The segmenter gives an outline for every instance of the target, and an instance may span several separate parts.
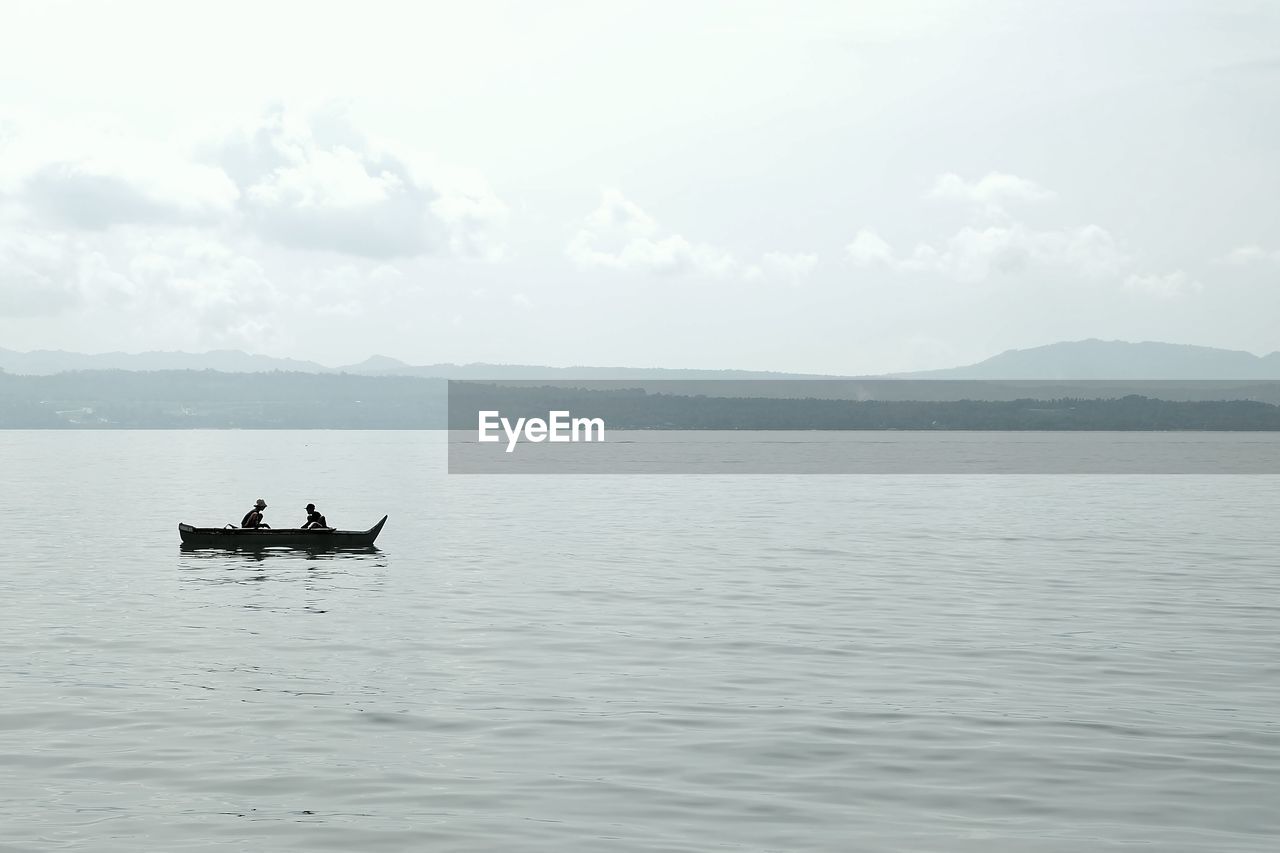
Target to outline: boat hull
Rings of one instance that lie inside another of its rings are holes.
[[[270,548],[284,548],[320,550],[365,549],[372,547],[387,519],[385,515],[374,527],[364,531],[355,531],[328,529],[253,529],[231,528],[199,528],[185,524],[178,525],[183,548],[209,548],[255,550]]]

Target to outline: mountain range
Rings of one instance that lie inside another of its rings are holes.
[[[292,371],[313,373],[330,372],[329,368],[314,362],[246,353],[238,350],[216,350],[203,353],[163,352],[156,351],[137,353],[114,352],[90,354],[57,350],[39,350],[20,352],[0,348],[0,369],[13,374],[46,375],[79,370],[118,370],[141,371],[174,370],[214,370],[222,372],[249,372]]]
[[[1063,342],[1021,350],[1010,350],[973,365],[940,370],[899,374],[897,378],[1041,380],[1067,379],[1074,380],[1280,380],[1280,351],[1261,357],[1249,352],[1208,347],[1157,342],[1133,342],[1090,340]]]
[[[598,367],[552,367],[532,365],[466,364],[413,365],[378,354],[358,364],[331,367],[310,361],[251,354],[236,350],[217,350],[204,353],[162,352],[88,354],[53,350],[18,352],[0,348],[0,370],[13,374],[46,375],[79,370],[208,370],[243,373],[282,371],[310,373],[342,373],[371,376],[410,376],[449,379],[637,379],[801,379],[867,377],[855,374],[833,375],[787,373],[763,371]],[[1280,351],[1261,357],[1250,352],[1171,343],[1088,340],[1009,350],[975,364],[939,370],[894,374],[888,378],[1045,380],[1050,379],[1221,379],[1280,380]]]

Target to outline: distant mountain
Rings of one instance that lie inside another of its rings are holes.
[[[603,379],[608,380],[727,380],[750,379],[827,379],[840,378],[829,375],[789,373],[762,371],[578,366],[568,367],[475,363],[461,365],[449,363],[413,366],[387,358],[376,356],[360,364],[342,368],[344,372],[372,375],[452,379],[571,380]]]
[[[157,351],[138,353],[117,352],[89,354],[52,350],[39,350],[23,353],[0,348],[0,369],[12,374],[47,375],[76,370],[119,370],[142,371],[171,370],[210,370],[249,373],[277,371],[292,371],[313,373],[330,372],[329,368],[315,362],[250,354],[237,350],[217,350],[204,353],[166,352]]]
[[[90,354],[51,350],[20,352],[0,348],[0,371],[22,375],[50,375],[68,371],[93,370],[161,371],[166,370],[212,370],[230,373],[260,373],[276,371],[315,373],[344,373],[369,376],[396,376],[455,379],[768,379],[833,378],[812,374],[780,373],[761,371],[644,368],[576,367],[562,368],[536,365],[460,364],[449,363],[415,366],[391,357],[374,355],[359,363],[333,368],[315,362],[247,353],[237,350],[217,350],[204,353],[168,352],[125,353],[121,352]]]
[[[1089,340],[1057,343],[1023,350],[1010,350],[973,365],[954,368],[895,375],[901,378],[926,379],[999,379],[1020,380],[1079,379],[1148,379],[1195,380],[1220,379],[1280,380],[1280,351],[1262,357],[1243,351],[1156,342],[1132,342]]]
[[[358,363],[335,368],[308,361],[246,353],[238,350],[219,350],[203,353],[163,352],[87,354],[46,350],[21,353],[0,348],[0,369],[11,374],[46,375],[75,370],[212,370],[230,373],[260,373],[278,371],[449,379],[658,380],[820,379],[854,378],[850,376],[760,371],[615,367],[557,367],[483,363],[414,365],[378,354]],[[1149,379],[1199,380],[1206,379],[1280,380],[1280,352],[1260,357],[1249,352],[1155,342],[1135,342],[1091,340],[1058,343],[1022,350],[1010,350],[973,365],[939,370],[860,378],[946,379],[950,380]]]
[[[364,375],[382,375],[395,374],[400,371],[413,368],[405,362],[394,358],[380,355],[374,355],[356,364],[343,366],[336,369],[341,372]]]

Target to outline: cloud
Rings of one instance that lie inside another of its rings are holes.
[[[148,316],[163,318],[161,322],[178,323],[189,329],[192,337],[210,345],[260,345],[274,333],[273,313],[285,306],[285,300],[260,263],[217,238],[189,230],[159,234],[141,231],[130,234],[122,254],[121,272],[132,285],[132,310],[145,309]]]
[[[706,278],[750,281],[770,277],[796,281],[808,275],[816,265],[818,256],[807,254],[766,253],[757,264],[740,261],[730,251],[710,244],[694,242],[680,235],[664,231],[650,215],[616,189],[604,189],[598,208],[586,217],[566,248],[567,257],[581,268],[602,268],[628,272],[640,272],[667,276],[694,275]]]
[[[818,258],[817,254],[768,252],[762,256],[761,262],[764,269],[774,276],[793,283],[797,283],[811,275],[818,263]]]
[[[437,255],[497,258],[503,253],[501,229],[508,210],[480,174],[436,161],[431,156],[363,133],[343,114],[334,110],[298,115],[276,106],[250,122],[209,134],[208,140],[193,146],[151,144],[117,128],[92,126],[20,126],[11,119],[0,128],[0,197],[6,217],[37,227],[99,231],[122,225],[199,226],[222,232],[246,232],[265,241],[297,249],[335,252],[377,259]]]
[[[954,173],[947,173],[938,177],[925,197],[933,199],[960,202],[989,215],[1003,214],[1007,203],[1013,202],[1032,203],[1053,200],[1057,195],[1032,181],[1008,173],[992,172],[975,181],[969,182]]]
[[[600,206],[586,217],[582,226],[569,243],[566,252],[573,262],[584,268],[598,267],[626,271],[640,271],[665,275],[694,274],[717,278],[744,274],[744,269],[729,252],[707,244],[695,244],[678,235],[663,233],[653,218],[614,188],[602,191]]]
[[[218,171],[194,166],[179,167],[166,174],[133,175],[114,164],[92,159],[49,163],[32,174],[23,186],[23,194],[33,207],[56,221],[87,229],[100,229],[123,223],[187,223],[212,222],[228,213],[237,194],[235,187]]]
[[[883,266],[898,272],[936,273],[960,282],[981,282],[998,275],[1010,275],[1028,272],[1058,272],[1098,279],[1118,275],[1128,261],[1110,233],[1096,225],[1057,229],[1037,230],[1020,223],[987,227],[966,226],[939,244],[920,243],[909,255],[899,257],[888,243],[872,231],[860,230],[845,250],[851,259],[859,267]]]
[[[1280,251],[1267,250],[1257,245],[1245,245],[1233,249],[1221,259],[1221,262],[1237,266],[1245,266],[1263,263],[1280,263]]]
[[[116,272],[103,254],[84,242],[62,234],[10,229],[0,235],[0,317],[32,317],[57,315],[93,302],[115,303],[127,298],[134,288],[127,278]]]
[[[1124,286],[1127,290],[1136,291],[1146,295],[1167,299],[1177,298],[1201,292],[1203,288],[1202,284],[1180,269],[1171,273],[1161,275],[1157,274],[1145,275],[1132,274],[1126,278]]]
[[[159,328],[183,328],[192,339],[210,343],[259,343],[271,327],[270,315],[285,304],[282,296],[257,261],[191,228],[159,233],[133,226],[111,237],[95,231],[85,235],[12,229],[0,234],[0,317],[41,317],[83,312],[107,319],[116,310],[132,316],[145,316]]]
[[[203,134],[204,143],[156,147],[117,127],[0,121],[0,317],[35,317],[115,311],[110,322],[133,328],[135,316],[158,329],[186,330],[201,343],[261,344],[288,323],[284,310],[308,313],[362,313],[370,303],[383,306],[414,285],[396,265],[401,256],[496,256],[502,253],[500,223],[507,210],[479,175],[433,161],[429,156],[374,140],[333,111],[294,116],[279,108],[228,132]],[[349,266],[354,272],[342,275],[342,286],[326,287],[328,270]],[[286,259],[284,289],[268,273],[269,266]],[[285,255],[272,244],[305,251]]]
[[[303,285],[299,292],[290,296],[290,304],[324,315],[358,316],[393,307],[416,289],[415,283],[401,269],[391,263],[371,262],[358,259],[314,270],[308,270],[303,277]]]
[[[847,253],[856,266],[867,267],[882,264],[891,267],[895,267],[894,253],[892,247],[882,238],[877,233],[864,229],[858,231],[852,241],[846,248]]]
[[[103,127],[23,127],[10,120],[7,131],[0,138],[0,189],[31,223],[99,231],[120,224],[153,223],[173,224],[216,223],[232,214],[240,192],[221,169],[185,159],[166,148],[141,141]]]
[[[213,149],[212,159],[234,179],[241,190],[241,209],[249,226],[264,238],[292,248],[334,251],[376,259],[445,254],[497,257],[503,248],[496,233],[508,210],[479,175],[441,165],[427,157],[364,134],[341,113],[327,112],[297,117],[276,106],[255,121],[226,135]]]
[[[252,312],[274,305],[279,301],[278,293],[258,261],[239,253],[219,240],[196,235],[170,235],[143,238],[136,247],[128,264],[129,275],[144,291],[165,299],[174,299],[204,316],[223,307],[238,311]]]
[[[0,317],[28,317],[58,314],[79,303],[81,296],[76,264],[68,255],[64,239],[20,233],[6,233],[0,236]]]
[[[964,227],[938,249],[926,246],[917,248],[913,261],[929,263],[959,281],[980,281],[994,274],[1009,274],[1032,270],[1049,270],[1062,271],[1092,278],[1102,278],[1119,274],[1126,260],[1111,234],[1095,224],[1061,229],[1037,230],[1018,223],[1008,226],[978,228]]]
[[[1182,269],[1166,274],[1150,274],[1134,270],[1133,260],[1110,231],[1096,224],[1039,228],[1015,220],[1006,213],[1002,205],[1009,201],[1042,201],[1054,198],[1054,193],[1030,181],[1002,173],[992,173],[977,181],[968,183],[953,173],[941,176],[928,196],[961,200],[970,206],[974,220],[938,242],[919,242],[911,251],[900,253],[874,230],[859,229],[845,248],[849,261],[858,268],[880,268],[899,274],[935,275],[962,283],[979,283],[998,278],[1043,280],[1081,279],[1113,282],[1128,291],[1153,298],[1170,299],[1202,292],[1202,284]],[[1252,245],[1234,250],[1225,260],[1234,263],[1250,263],[1273,258],[1280,261],[1280,252],[1270,253]]]

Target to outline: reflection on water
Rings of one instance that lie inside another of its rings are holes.
[[[389,560],[386,553],[377,548],[343,551],[313,551],[293,549],[255,550],[218,550],[181,548],[177,565],[180,580],[186,585],[259,585],[293,587],[300,589],[305,598],[295,608],[310,613],[321,614],[329,612],[331,605],[327,593],[350,590],[353,585],[368,589],[378,587],[383,581],[382,571],[388,568]],[[243,603],[244,608],[260,610],[289,609],[278,597],[268,602],[256,601]]]
[[[358,549],[313,549],[291,548],[259,549],[219,549],[181,544],[178,551],[184,556],[202,557],[214,560],[228,556],[240,556],[255,562],[263,562],[271,560],[285,560],[289,558],[299,558],[310,560],[356,559],[380,556],[383,551],[375,546]]]

